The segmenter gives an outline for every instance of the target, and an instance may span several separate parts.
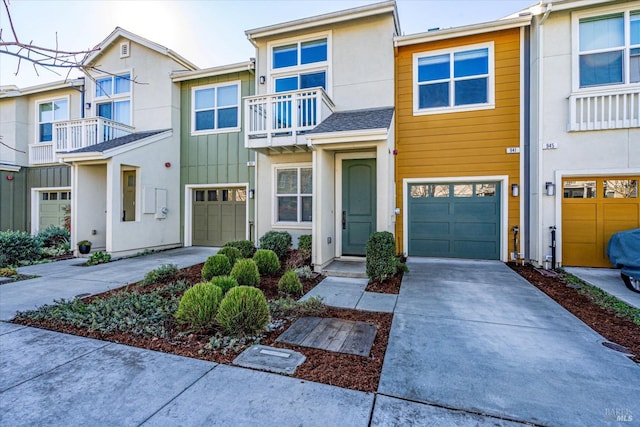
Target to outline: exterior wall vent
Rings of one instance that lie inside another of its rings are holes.
[[[125,58],[130,56],[130,44],[128,41],[120,44],[120,58]]]

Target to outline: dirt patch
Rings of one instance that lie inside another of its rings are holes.
[[[631,321],[618,317],[614,313],[599,306],[589,297],[579,292],[579,289],[567,285],[561,272],[557,277],[550,277],[544,276],[529,265],[521,266],[509,263],[509,266],[535,286],[557,302],[609,341],[627,347],[635,356],[631,359],[640,364],[640,326]]]
[[[392,294],[399,294],[402,278],[402,274],[401,274],[380,282],[379,281],[369,282],[366,287],[364,291],[370,292]]]

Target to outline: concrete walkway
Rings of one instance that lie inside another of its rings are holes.
[[[633,292],[627,288],[620,276],[620,270],[616,269],[600,268],[570,267],[566,267],[565,270],[586,282],[601,289],[607,293],[636,308],[640,308],[640,293]]]
[[[611,425],[617,414],[624,412],[636,422],[640,413],[640,367],[622,354],[601,346],[603,338],[500,262],[426,259],[410,259],[408,265],[410,272],[405,274],[395,310],[394,319],[378,391],[382,395],[405,399],[394,403],[394,413],[402,425],[418,425],[414,418],[428,409],[419,402],[476,414],[486,414],[502,419],[545,425],[580,426],[596,426]]]

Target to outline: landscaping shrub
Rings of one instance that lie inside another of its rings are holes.
[[[35,237],[41,241],[43,246],[48,248],[62,246],[60,245],[68,245],[70,237],[69,233],[66,229],[52,225],[49,225],[47,228],[39,232]]]
[[[109,262],[111,261],[111,255],[105,252],[99,251],[95,251],[97,252],[92,253],[86,263],[86,264],[90,266]]]
[[[146,274],[144,278],[139,284],[144,287],[157,283],[161,283],[170,281],[176,279],[178,275],[179,271],[178,267],[173,264],[165,264],[155,269],[150,271]]]
[[[241,253],[237,248],[229,246],[226,246],[222,248],[216,253],[219,255],[226,255],[229,260],[231,267],[235,266],[236,261],[243,258],[242,254]]]
[[[281,267],[278,257],[274,251],[266,249],[260,249],[255,252],[253,257],[258,269],[260,275],[267,275],[272,276],[279,272]]]
[[[231,288],[238,286],[238,282],[233,278],[229,276],[215,276],[211,281],[212,284],[221,288],[223,295],[227,293]]]
[[[278,289],[281,293],[292,296],[298,296],[302,295],[303,287],[298,276],[294,270],[289,270],[282,276],[278,283]]]
[[[223,292],[221,288],[209,282],[201,282],[186,290],[179,302],[178,309],[175,315],[176,319],[182,323],[186,323],[197,329],[203,329],[212,326],[218,311],[218,308],[223,297]]]
[[[311,257],[312,253],[312,236],[310,235],[302,235],[299,237],[298,244],[298,251],[304,258],[308,258]]]
[[[393,235],[389,232],[376,232],[371,235],[367,243],[366,250],[366,271],[368,278],[372,281],[381,281],[393,276],[401,269],[406,271],[406,265],[400,262],[395,255],[395,241]]]
[[[231,271],[230,276],[234,278],[240,286],[259,286],[260,276],[256,263],[251,259],[239,259],[233,267]]]
[[[269,308],[263,293],[259,289],[248,286],[240,286],[230,289],[220,304],[216,318],[217,322],[222,326],[227,333],[234,336],[250,335],[264,330],[270,321],[270,317]]]
[[[292,245],[292,239],[291,235],[287,232],[269,231],[262,236],[259,241],[260,249],[268,249],[274,251],[281,260],[288,254],[290,249]]]
[[[305,266],[297,268],[296,267],[295,271],[297,275],[300,279],[310,279],[314,276],[313,275],[311,268],[308,266]]]
[[[242,258],[250,258],[255,254],[256,249],[252,241],[248,240],[239,240],[237,241],[233,241],[225,243],[223,247],[232,247],[237,249],[240,251]]]
[[[18,274],[16,270],[12,268],[0,268],[0,277],[12,277],[17,275]]]
[[[0,267],[10,266],[29,263],[40,259],[42,244],[40,240],[23,231],[2,231],[0,234]]]
[[[327,309],[320,297],[312,297],[303,301],[297,301],[289,297],[284,298],[279,298],[268,303],[272,318],[278,319],[280,318],[313,316],[317,316],[323,313]]]
[[[229,274],[231,270],[231,264],[228,257],[223,254],[218,254],[208,257],[201,271],[202,276],[205,281],[210,281],[213,277],[218,276],[224,276]]]

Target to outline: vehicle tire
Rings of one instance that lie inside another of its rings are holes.
[[[629,276],[623,273],[621,273],[622,280],[623,280],[627,288],[634,292],[640,293],[640,279],[632,277]]]

